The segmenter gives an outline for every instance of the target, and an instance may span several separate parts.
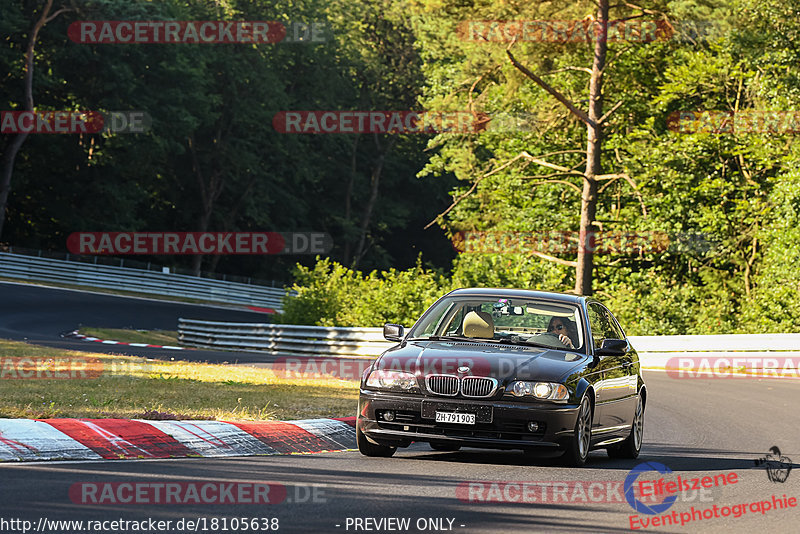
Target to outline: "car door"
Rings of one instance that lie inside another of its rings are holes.
[[[595,386],[596,400],[595,416],[597,420],[597,429],[593,431],[598,436],[606,432],[612,432],[619,431],[630,425],[634,408],[630,387],[631,360],[630,354],[620,356],[612,355],[596,357],[599,359],[596,369],[601,374]],[[624,335],[618,328],[609,311],[598,302],[590,302],[587,307],[593,346],[595,351],[600,348],[605,339],[618,339]]]
[[[624,339],[627,343],[626,353],[622,360],[623,367],[627,368],[627,387],[629,400],[635,405],[635,397],[638,392],[638,383],[640,368],[640,364],[638,356],[631,344],[627,341],[627,337],[613,314],[606,307],[605,309],[611,319],[611,326],[615,333],[618,339]],[[632,412],[626,412],[626,417],[632,417]]]

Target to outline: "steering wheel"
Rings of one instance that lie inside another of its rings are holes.
[[[562,346],[566,348],[570,348],[570,346],[566,344],[559,338],[559,334],[558,334],[554,332],[544,332],[537,335],[542,336],[548,336],[553,338]],[[569,336],[564,335],[568,338],[569,340]]]

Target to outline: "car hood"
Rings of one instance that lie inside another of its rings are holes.
[[[496,378],[502,383],[512,380],[535,380],[560,382],[575,369],[591,361],[590,357],[576,352],[528,346],[474,342],[448,341],[409,341],[385,352],[375,363],[372,369],[396,370],[410,372],[418,376],[426,376],[430,374],[455,374],[463,376],[484,376]]]

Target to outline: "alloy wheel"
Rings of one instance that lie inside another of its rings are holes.
[[[582,401],[578,418],[579,420],[577,427],[578,435],[577,437],[580,457],[584,458],[588,455],[591,435],[591,408],[588,398],[584,397],[583,401]]]

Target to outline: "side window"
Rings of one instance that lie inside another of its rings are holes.
[[[588,315],[595,348],[600,348],[604,339],[613,339],[617,338],[617,334],[612,326],[613,322],[611,320],[607,310],[598,304],[594,303],[590,303],[588,307]]]
[[[625,335],[620,326],[618,322],[609,309],[605,309],[606,314],[608,315],[610,319],[609,322],[611,326],[614,333],[614,338],[619,339],[625,339]]]
[[[445,335],[460,335],[463,321],[464,311],[463,305],[457,312],[453,314],[446,326],[441,333]]]
[[[429,337],[437,333],[437,329],[442,321],[446,316],[449,311],[453,308],[453,303],[451,305],[445,308],[438,313],[438,316],[433,316],[427,320],[428,322],[424,329],[416,335],[420,337]]]

